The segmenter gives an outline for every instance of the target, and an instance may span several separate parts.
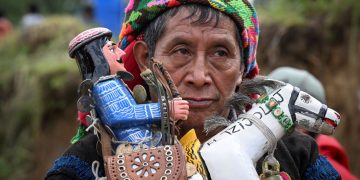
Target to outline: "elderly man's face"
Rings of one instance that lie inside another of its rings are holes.
[[[177,15],[168,20],[165,31],[158,41],[154,54],[155,59],[161,61],[169,72],[179,90],[181,97],[189,102],[190,112],[188,120],[184,122],[181,132],[183,134],[192,128],[196,130],[200,140],[203,141],[207,139],[203,133],[203,126],[205,119],[213,115],[221,115],[227,117],[230,109],[225,104],[227,100],[232,94],[237,86],[241,83],[243,66],[241,67],[239,44],[236,39],[236,30],[235,25],[231,19],[227,17],[221,17],[217,26],[215,27],[215,22],[200,25],[191,23],[192,19],[185,19],[190,13],[183,9],[177,13]]]

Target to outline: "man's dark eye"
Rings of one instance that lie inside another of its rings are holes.
[[[189,49],[184,48],[180,48],[175,51],[175,52],[182,55],[188,55],[191,53],[187,50]]]
[[[218,57],[222,57],[227,56],[227,52],[223,50],[217,50],[214,55]]]

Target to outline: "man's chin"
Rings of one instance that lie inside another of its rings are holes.
[[[204,123],[207,118],[214,116],[212,111],[212,113],[210,113],[207,109],[205,113],[201,111],[202,112],[190,111],[190,113],[188,119],[184,121],[183,122],[180,128],[180,133],[181,137],[186,134],[189,130],[194,129],[198,138],[202,143],[206,141],[213,136],[219,132],[224,128],[222,127],[218,128],[213,131],[209,132],[208,134],[204,132]],[[228,111],[218,114],[227,114],[230,112]]]
[[[207,140],[219,132],[221,129],[219,131],[215,130],[209,133],[208,134],[204,132],[204,129],[203,125],[196,126],[192,126],[188,125],[186,126],[182,126],[180,130],[180,137],[184,136],[186,133],[192,129],[194,129],[197,137],[200,141],[202,143],[206,142]]]
[[[189,123],[185,121],[184,122],[181,126],[180,128],[181,136],[185,135],[186,133],[192,129],[193,129],[197,132],[196,133],[198,137],[200,133],[203,132],[204,127],[202,122],[201,124],[199,123]]]

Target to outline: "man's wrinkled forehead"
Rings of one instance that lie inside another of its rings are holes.
[[[228,17],[227,15],[210,7],[205,6],[183,5],[181,6],[175,7],[172,9],[177,9],[170,13],[171,18],[172,17],[177,17],[177,15],[182,14],[187,14],[176,20],[183,21],[187,21],[194,25],[197,24],[201,25],[202,24],[211,24],[215,26],[219,23],[219,19],[222,17]]]
[[[209,25],[215,28],[219,26],[226,26],[230,27],[227,29],[232,29],[236,30],[236,25],[234,21],[229,17],[223,13],[220,12],[209,7],[204,7],[204,9],[202,10],[198,9],[194,9],[193,6],[187,5],[182,5],[184,6],[175,7],[173,11],[167,18],[165,24],[165,29],[167,29],[168,25],[172,23],[175,23],[179,25],[192,26],[209,26]],[[205,12],[204,10],[205,8],[206,10]]]

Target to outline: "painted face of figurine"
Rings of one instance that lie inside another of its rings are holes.
[[[182,135],[192,128],[195,128],[200,140],[204,142],[207,138],[203,132],[203,125],[206,118],[215,115],[220,115],[227,117],[230,111],[226,104],[227,99],[231,96],[235,89],[242,81],[243,70],[244,68],[241,60],[239,44],[236,38],[236,25],[229,17],[221,16],[216,26],[214,21],[207,24],[194,24],[191,19],[186,18],[189,14],[186,9],[182,9],[183,12],[178,12],[176,16],[170,18],[167,22],[165,31],[157,42],[154,57],[163,63],[173,79],[183,99],[189,101],[190,111],[188,120],[184,122],[181,130]]]
[[[107,41],[107,43],[103,46],[102,51],[110,67],[110,73],[113,74],[114,74],[119,71],[126,71],[125,66],[124,68],[124,63],[121,62],[121,58],[125,53],[120,49],[116,46],[116,44],[111,41]]]

